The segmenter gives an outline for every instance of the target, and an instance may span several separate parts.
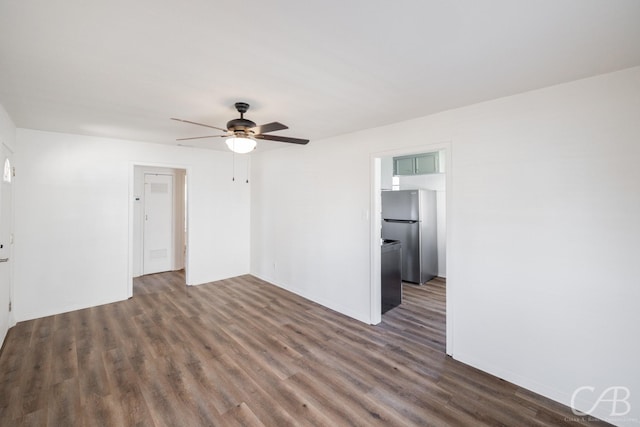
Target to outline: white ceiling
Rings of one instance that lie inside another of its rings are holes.
[[[243,100],[252,104],[247,117],[260,124],[278,120],[291,128],[278,134],[317,140],[594,75],[640,65],[640,0],[312,0],[241,1],[219,0],[95,0],[0,0],[0,100],[18,127],[174,144],[176,138],[209,134],[207,129],[168,120],[177,117],[224,127],[227,121],[237,116],[232,103]],[[191,141],[194,146],[224,149],[222,138]],[[285,145],[259,141],[262,150]]]

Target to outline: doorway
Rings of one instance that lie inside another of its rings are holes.
[[[136,165],[133,172],[132,183],[132,215],[130,219],[132,224],[132,263],[129,296],[133,296],[133,278],[163,272],[184,270],[187,274],[187,232],[188,228],[187,219],[188,194],[186,169],[151,166]]]
[[[439,214],[446,227],[440,227],[438,237],[438,252],[443,254],[444,262],[439,262],[438,273],[447,276],[450,249],[451,223],[450,219],[451,215],[451,142],[406,148],[371,154],[372,185],[371,190],[371,262],[370,315],[372,324],[377,324],[381,322],[381,261],[380,244],[382,235],[381,231],[382,225],[381,214],[382,208],[381,191],[386,190],[416,188],[431,188],[437,192]],[[393,158],[406,158],[420,154],[439,152],[442,174],[421,179],[418,175],[402,179],[394,178],[393,165]],[[453,324],[454,320],[453,299],[455,282],[447,277],[446,288],[446,354],[453,354]]]

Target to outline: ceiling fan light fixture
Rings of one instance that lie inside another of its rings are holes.
[[[245,137],[231,137],[226,139],[226,143],[229,149],[234,152],[240,154],[245,154],[250,152],[255,149],[256,145],[256,141],[253,139]]]

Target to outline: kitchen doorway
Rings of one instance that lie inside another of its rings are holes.
[[[381,214],[382,210],[381,191],[386,190],[394,190],[423,188],[435,191],[438,205],[437,213],[439,222],[437,239],[438,243],[438,277],[447,277],[449,259],[448,255],[451,230],[451,211],[450,206],[452,185],[451,184],[451,146],[449,142],[441,143],[375,153],[371,155],[372,174],[371,203],[371,299],[370,303],[371,311],[371,323],[376,324],[382,321],[381,308],[381,271],[382,261],[380,247],[382,240],[382,221]],[[439,162],[435,170],[424,173],[402,173],[397,169],[407,163],[406,159],[414,159],[426,153],[436,153]],[[449,277],[446,281],[446,351],[450,356],[453,351],[453,324],[454,320],[453,297],[454,282]]]

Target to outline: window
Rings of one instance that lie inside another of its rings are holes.
[[[5,161],[4,166],[3,181],[9,183],[11,182],[12,178],[12,171],[11,164],[9,158],[6,158]]]
[[[439,173],[439,152],[433,152],[431,153],[425,153],[405,156],[395,157],[393,159],[394,175],[398,176],[417,175]]]

